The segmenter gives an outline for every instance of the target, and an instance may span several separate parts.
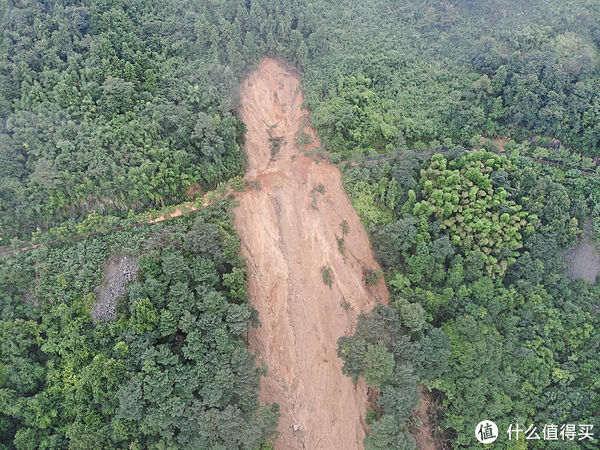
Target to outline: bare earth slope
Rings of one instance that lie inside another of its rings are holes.
[[[353,333],[358,313],[371,309],[378,301],[387,303],[388,293],[383,282],[366,287],[363,270],[377,268],[368,238],[343,189],[339,170],[325,162],[316,162],[300,153],[295,143],[298,130],[308,121],[307,111],[301,109],[302,94],[297,76],[273,59],[265,59],[242,84],[240,114],[247,127],[246,150],[248,157],[247,179],[259,183],[261,188],[238,194],[239,204],[235,211],[235,221],[250,270],[249,295],[260,316],[262,327],[252,330],[249,337],[250,348],[268,367],[268,375],[262,381],[261,402],[278,402],[282,411],[276,447],[282,449],[361,449],[365,431],[364,417],[367,407],[367,391],[362,379],[356,386],[341,371],[341,361],[336,354],[338,337]],[[346,219],[351,232],[345,237],[345,257],[340,253],[336,238],[342,238],[340,223]],[[271,154],[269,137],[284,139],[279,152]],[[329,288],[322,279],[322,267],[331,267],[332,284]],[[312,148],[320,145],[312,129],[306,125],[305,130],[313,139]],[[324,188],[323,194],[314,190],[320,183]]]

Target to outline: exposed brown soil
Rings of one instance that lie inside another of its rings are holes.
[[[187,202],[176,206],[175,209],[170,212],[163,214],[158,217],[149,220],[144,223],[151,224],[167,220],[170,220],[192,212],[196,211],[200,208],[193,202]],[[206,195],[203,199],[203,206],[207,206],[212,202]]]
[[[192,212],[198,210],[198,208],[194,206],[186,207],[185,212],[181,207],[177,207],[171,212],[167,214],[164,214],[156,218],[150,220],[146,223],[151,224],[168,220],[181,216],[186,213]]]
[[[498,145],[499,149],[501,152],[505,152],[505,150],[504,146],[510,139],[509,137],[505,136],[501,137],[503,138],[495,139],[491,139],[492,141]]]
[[[195,199],[199,197],[204,197],[205,193],[200,185],[201,184],[196,183],[191,185],[190,185],[186,191],[186,195]]]
[[[424,388],[419,394],[419,407],[413,411],[413,421],[417,426],[408,428],[415,439],[416,447],[420,450],[441,450],[447,448],[440,439],[440,436],[435,436],[434,429],[435,417],[435,407],[432,398],[431,393]]]
[[[378,302],[387,302],[389,294],[382,279],[374,287],[365,285],[363,268],[377,268],[366,232],[344,191],[339,170],[324,161],[318,162],[301,154],[296,145],[296,134],[308,121],[307,111],[300,109],[303,99],[297,75],[273,59],[265,59],[242,84],[240,114],[247,127],[246,148],[248,159],[247,181],[258,188],[237,194],[239,205],[235,210],[235,223],[243,244],[242,254],[248,261],[250,273],[249,295],[260,316],[262,326],[249,333],[249,348],[268,368],[268,375],[263,379],[260,394],[261,403],[277,402],[281,409],[278,438],[273,443],[279,449],[361,449],[367,426],[364,421],[367,405],[367,388],[362,380],[356,385],[341,373],[342,363],[336,353],[338,337],[352,333],[359,313],[370,309]],[[337,239],[342,237],[340,223],[346,219],[351,229],[345,239],[345,256],[339,252]],[[307,125],[303,130],[312,137],[311,149],[321,145],[312,129]],[[324,282],[321,268],[330,268],[332,280],[330,288]],[[282,144],[277,151],[273,151],[274,138]]]

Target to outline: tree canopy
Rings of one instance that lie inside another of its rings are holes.
[[[245,300],[246,271],[244,262],[238,257],[239,241],[228,217],[227,206],[221,205],[204,210],[194,218],[167,225],[160,225],[94,238],[63,248],[47,248],[13,258],[0,267],[1,300],[0,305],[0,374],[0,440],[9,448],[236,448],[255,449],[275,432],[279,414],[277,404],[259,407],[257,393],[263,368],[257,367],[254,356],[247,351],[244,339],[249,327],[257,323],[256,311]],[[96,300],[96,287],[102,284],[102,266],[108,255],[116,251],[124,251],[138,259],[140,268],[136,281],[128,285],[126,295],[118,299],[116,320],[94,323],[89,310]],[[227,281],[233,276],[240,281]]]
[[[486,416],[506,432],[509,424],[584,423],[595,423],[600,396],[597,380],[599,339],[597,305],[600,287],[581,280],[573,281],[567,277],[564,254],[578,238],[588,222],[598,224],[600,177],[539,165],[519,156],[498,156],[482,150],[467,152],[457,149],[444,155],[424,156],[400,152],[391,160],[355,166],[346,172],[346,185],[357,211],[371,235],[375,254],[381,263],[393,298],[389,308],[381,306],[360,318],[355,334],[339,340],[340,355],[344,360],[344,373],[352,377],[364,376],[366,383],[380,390],[378,404],[385,414],[372,426],[373,433],[364,442],[369,449],[413,445],[406,431],[418,426],[409,415],[417,400],[417,380],[438,399],[438,438],[457,448],[476,446],[474,428]],[[581,441],[578,448],[593,448],[594,443]],[[395,399],[402,399],[402,413]],[[371,201],[362,203],[363,194]]]

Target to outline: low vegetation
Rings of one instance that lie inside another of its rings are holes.
[[[325,266],[321,268],[321,272],[322,278],[324,284],[331,288],[333,279],[332,278],[332,272],[330,267],[329,266]]]
[[[271,155],[271,158],[274,158],[279,152],[281,147],[285,142],[284,138],[282,137],[270,137],[269,139]]]

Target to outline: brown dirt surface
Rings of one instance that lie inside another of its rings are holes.
[[[434,409],[430,391],[429,393],[425,388],[419,393],[419,407],[413,411],[413,421],[417,426],[408,428],[415,440],[416,447],[420,450],[440,450],[446,448],[440,440],[439,437],[434,437],[434,421],[432,417]]]
[[[184,212],[180,207],[176,207],[173,212],[168,213],[147,221],[148,224],[151,224],[160,222],[182,216],[185,213],[196,211],[198,208],[194,206],[188,206]]]
[[[176,206],[175,209],[170,212],[163,214],[158,217],[149,220],[144,223],[151,224],[161,222],[166,220],[170,220],[181,216],[198,210],[200,208],[193,202],[187,202]],[[205,196],[203,200],[203,206],[207,206],[212,202]]]
[[[504,144],[505,145],[508,141],[509,143],[510,138],[506,136],[504,136],[504,137],[496,139],[492,139],[493,142],[497,144],[501,152],[505,152]]]
[[[113,254],[108,259],[104,268],[104,278],[102,283],[96,290],[97,301],[92,308],[91,315],[94,321],[101,321],[114,320],[116,313],[116,300],[126,294],[126,287],[128,283],[135,281],[139,267],[137,259],[132,257],[120,254]]]
[[[247,127],[245,147],[248,159],[247,179],[255,188],[236,195],[240,205],[235,208],[235,223],[242,241],[242,253],[248,262],[250,274],[248,289],[250,298],[258,312],[262,326],[249,332],[249,347],[267,367],[268,373],[262,382],[260,394],[261,403],[277,402],[282,410],[275,447],[281,449],[361,449],[367,427],[364,421],[367,405],[367,388],[362,380],[355,384],[341,373],[342,362],[336,354],[338,337],[353,333],[358,313],[372,309],[377,302],[387,302],[389,294],[382,279],[374,286],[365,285],[363,269],[378,269],[367,235],[343,188],[339,170],[326,162],[316,161],[301,154],[296,145],[297,132],[308,123],[308,113],[301,108],[303,97],[297,75],[274,59],[265,59],[241,86],[240,115]],[[345,255],[339,252],[337,238],[343,238],[340,223],[348,221],[350,231],[344,239]],[[303,130],[313,138],[309,150],[321,145],[311,127],[307,125]],[[330,287],[323,282],[322,270],[330,267],[332,282]],[[277,152],[273,151],[273,138],[282,143]]]
[[[569,277],[574,280],[582,278],[593,284],[595,283],[597,278],[600,273],[600,252],[594,243],[591,236],[592,230],[588,223],[583,234],[575,246],[565,254],[567,265],[567,269]]]
[[[200,185],[201,184],[196,183],[189,186],[186,191],[186,195],[195,199],[195,198],[202,197],[206,194],[205,193]]]

